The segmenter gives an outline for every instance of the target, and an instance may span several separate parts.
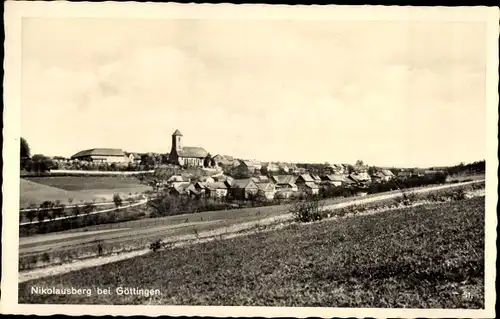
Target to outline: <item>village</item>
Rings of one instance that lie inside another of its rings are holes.
[[[308,164],[273,162],[263,162],[253,159],[242,159],[220,154],[212,155],[203,148],[183,145],[183,134],[176,129],[171,136],[171,151],[166,154],[142,154],[124,151],[120,149],[109,149],[99,148],[80,151],[68,159],[57,157],[50,158],[51,172],[69,172],[73,170],[107,171],[114,170],[137,170],[154,168],[155,171],[168,170],[170,174],[161,178],[145,178],[154,189],[164,191],[171,195],[198,198],[245,200],[261,199],[262,200],[287,199],[319,195],[322,190],[334,187],[352,190],[355,195],[366,195],[368,187],[374,184],[407,179],[413,177],[434,176],[442,171],[436,168],[424,169],[410,169],[380,168],[367,165],[360,161],[353,164]]]

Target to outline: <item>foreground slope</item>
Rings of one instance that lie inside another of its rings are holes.
[[[285,306],[362,307],[463,308],[483,308],[484,301],[484,197],[460,201],[394,210],[372,215],[358,216],[302,225],[295,224],[281,230],[164,251],[142,257],[21,284],[19,290],[20,303],[168,304]],[[30,294],[30,288],[35,285],[46,287],[82,288],[97,287],[134,287],[142,289],[159,288],[163,295],[150,297],[138,295],[81,295],[47,296]]]

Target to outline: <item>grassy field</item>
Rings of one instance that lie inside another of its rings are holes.
[[[70,191],[81,190],[104,189],[112,189],[135,188],[144,186],[136,177],[130,176],[47,176],[43,177],[31,177],[26,179],[36,183],[54,187]]]
[[[150,218],[110,224],[104,224],[85,227],[86,230],[91,231],[111,229],[122,228],[135,228],[150,227],[182,223],[187,219],[189,222],[225,219],[227,220],[247,218],[260,214],[260,218],[280,215],[288,212],[288,205],[273,205],[271,206],[244,208],[224,210],[214,211],[209,211],[157,218]],[[368,195],[360,197],[354,197],[327,199],[320,202],[324,205],[332,205],[347,202],[357,198],[367,199],[377,197],[381,195],[397,194],[401,194],[401,191],[392,191]],[[408,192],[427,188],[426,186],[407,189]],[[83,229],[71,229],[63,232],[78,232],[83,231]]]
[[[461,174],[451,175],[446,178],[446,181],[449,182],[460,182],[472,180],[480,180],[485,179],[485,175],[484,173],[482,174]]]
[[[87,176],[81,177],[40,177],[25,179],[20,179],[20,202],[21,208],[31,205],[38,205],[45,201],[58,201],[67,205],[70,201],[74,204],[93,201],[99,202],[112,199],[113,194],[118,193],[123,195],[143,193],[148,190],[152,190],[150,186],[140,184],[137,178],[129,177],[116,177],[112,176],[92,177]]]
[[[141,304],[228,305],[263,306],[383,307],[440,308],[483,308],[484,301],[484,196],[466,200],[394,210],[374,215],[357,216],[308,224],[294,224],[280,230],[163,251],[133,259],[39,280],[19,284],[19,303]],[[57,296],[31,295],[30,290],[33,285],[63,288],[111,287],[112,295],[96,295],[94,290],[92,296],[73,295]],[[159,288],[162,296],[118,295],[113,290],[119,287]]]

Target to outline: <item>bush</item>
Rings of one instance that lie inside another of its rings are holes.
[[[50,255],[46,252],[42,254],[42,262],[47,263],[51,262],[50,261]]]
[[[309,222],[318,221],[322,219],[320,208],[320,202],[316,199],[311,200],[300,200],[293,203],[289,211],[293,214],[295,220],[299,222]]]
[[[170,215],[174,208],[174,206],[170,200],[168,194],[164,193],[165,194],[160,194],[151,200],[147,203],[148,207],[152,209],[153,210],[152,215],[152,217],[161,217]]]
[[[451,198],[454,200],[462,200],[467,199],[467,195],[468,191],[466,188],[461,188],[457,190],[451,195]]]
[[[117,208],[121,206],[122,206],[122,199],[119,194],[114,194],[113,197],[113,201],[115,205]]]
[[[149,249],[153,251],[154,252],[155,252],[160,249],[162,248],[163,244],[161,240],[156,240],[156,241],[150,244]]]

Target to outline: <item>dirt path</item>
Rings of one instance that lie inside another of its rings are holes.
[[[169,237],[163,241],[174,247],[183,246],[189,244],[195,244],[221,238],[225,239],[245,235],[259,230],[259,226],[273,226],[267,229],[272,230],[281,227],[292,218],[292,214],[285,214],[277,216],[270,217],[254,221],[241,223],[200,233],[196,237],[194,234]],[[34,279],[61,274],[73,271],[128,259],[143,255],[149,252],[148,248],[135,251],[105,257],[91,258],[83,260],[79,260],[72,263],[53,266],[21,272],[19,274],[19,282],[23,282]],[[388,194],[367,198],[357,198],[348,202],[325,206],[322,208],[323,210],[336,209],[348,206],[384,200],[401,196],[401,194]],[[413,192],[422,193],[449,188],[453,188],[475,183],[484,182],[482,181],[468,182],[436,186],[426,188],[413,191]],[[478,196],[485,193],[476,191],[473,195]]]

